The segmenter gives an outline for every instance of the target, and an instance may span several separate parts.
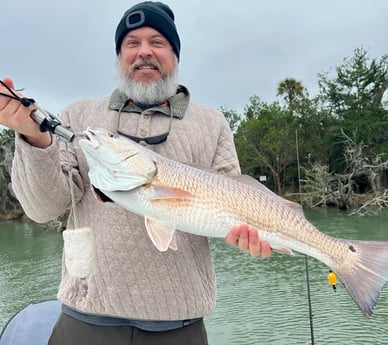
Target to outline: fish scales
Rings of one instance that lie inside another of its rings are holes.
[[[233,215],[232,219],[238,219],[239,222],[246,222],[255,227],[261,230],[261,237],[265,238],[265,232],[277,232],[295,239],[303,243],[308,243],[320,248],[326,235],[317,231],[305,218],[297,214],[290,208],[283,204],[275,204],[268,202],[268,196],[263,193],[258,193],[256,189],[248,185],[241,189],[241,183],[222,175],[207,174],[198,169],[194,169],[189,167],[183,171],[176,170],[177,162],[161,158],[158,163],[158,173],[155,177],[159,184],[172,186],[183,189],[196,196],[195,201],[191,205],[190,213],[195,214],[199,214],[197,208],[217,206],[222,217],[226,214]],[[225,237],[230,227],[237,223],[225,224],[224,228],[219,227],[218,222],[213,219],[209,219],[209,228],[218,230],[218,232],[210,233],[209,236],[220,237]],[[183,178],[179,178],[179,174],[182,174]],[[301,230],[296,229],[297,225]],[[260,213],[260,217],[255,216]]]
[[[158,162],[158,172],[156,176],[156,183],[160,183],[162,185],[166,185],[184,189],[193,195],[195,195],[195,199],[192,204],[198,206],[202,204],[208,207],[213,203],[225,208],[224,212],[233,212],[238,209],[242,202],[241,191],[233,189],[233,183],[227,183],[227,180],[221,175],[210,175],[206,172],[186,166],[179,165],[172,161],[164,159],[161,156]],[[249,215],[250,211],[246,208],[242,208],[241,211],[245,212],[245,216]],[[229,195],[234,192],[237,193],[235,198],[230,198]],[[214,234],[217,235],[222,236],[225,234]],[[249,196],[244,195],[248,200]],[[192,212],[195,212],[194,208]]]
[[[174,235],[176,230],[204,236],[225,237],[233,226],[245,223],[258,229],[261,239],[269,242],[273,250],[288,254],[297,251],[320,260],[334,271],[365,316],[371,316],[381,291],[388,279],[388,242],[362,241],[334,238],[321,232],[305,218],[301,209],[296,204],[281,198],[258,182],[248,177],[230,177],[180,163],[158,154],[128,139],[99,128],[90,128],[85,131],[85,138],[78,142],[85,155],[89,168],[89,176],[92,186],[101,192],[114,202],[130,211],[144,216],[146,229],[150,239],[160,251],[178,250]]]

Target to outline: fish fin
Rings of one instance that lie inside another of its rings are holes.
[[[375,307],[381,291],[388,280],[388,242],[368,241],[345,241],[349,246],[349,250],[358,256],[357,260],[349,270],[348,263],[344,263],[344,267],[339,266],[332,269],[343,283],[349,293],[357,305],[366,317],[372,316],[374,307]]]
[[[248,175],[232,175],[234,176],[229,176],[233,179],[250,186],[268,191],[269,194],[272,194],[276,196],[277,195],[268,188],[254,178]]]
[[[167,251],[169,247],[174,250],[177,250],[176,240],[175,233],[175,226],[155,218],[145,217],[145,224],[147,232],[152,242],[159,251],[163,252]]]
[[[293,202],[282,198],[284,203],[290,208],[294,210],[295,212],[300,214],[303,217],[305,217],[304,213],[303,208],[299,203]]]
[[[289,248],[285,247],[275,247],[271,246],[271,247],[273,251],[278,253],[280,254],[293,256],[295,255],[293,251]]]
[[[176,236],[176,232],[174,232],[172,239],[169,245],[169,248],[175,251],[177,250],[177,243]]]
[[[186,199],[191,198],[194,196],[192,194],[182,189],[173,187],[167,187],[159,185],[152,185],[153,192],[154,194],[152,198],[152,200],[168,199]]]

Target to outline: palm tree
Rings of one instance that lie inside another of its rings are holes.
[[[305,89],[301,81],[297,81],[296,79],[292,78],[287,78],[282,81],[279,82],[277,90],[277,96],[284,96],[284,99],[287,103],[290,108],[292,108],[296,99],[304,96],[304,93]]]

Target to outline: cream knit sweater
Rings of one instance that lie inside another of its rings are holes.
[[[86,161],[81,151],[73,144],[66,145],[54,138],[52,145],[45,149],[31,147],[21,137],[17,135],[13,174],[13,187],[27,215],[36,222],[47,222],[63,214],[71,205],[68,172],[72,166],[75,186],[76,210],[79,226],[92,228],[96,241],[97,269],[84,280],[70,276],[64,265],[57,299],[71,308],[86,313],[132,319],[155,320],[183,320],[209,315],[215,307],[215,275],[208,244],[207,238],[178,232],[177,237],[178,250],[161,253],[153,246],[146,233],[143,219],[111,203],[101,203],[94,198],[90,186]],[[178,161],[212,168],[230,174],[239,174],[240,170],[230,130],[222,114],[217,111],[189,102],[189,94],[183,86],[178,94],[169,100],[170,106],[162,106],[142,111],[134,105],[124,107],[121,119],[121,130],[125,129],[129,134],[150,136],[166,132],[169,124],[169,110],[173,108],[174,117],[170,134],[166,142],[150,147],[156,151]],[[123,95],[115,91],[112,96],[94,100],[82,100],[68,107],[61,116],[62,121],[78,132],[90,125],[117,131],[117,110],[125,100]],[[68,228],[74,228],[73,217],[69,217]]]

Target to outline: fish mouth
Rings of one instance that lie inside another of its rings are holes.
[[[87,130],[85,131],[83,131],[82,134],[83,139],[85,139],[89,141],[92,141],[92,134]]]
[[[101,135],[102,134],[103,134],[111,138],[115,138],[120,136],[107,130],[101,129],[102,128],[97,129],[90,127],[89,127],[84,131],[82,133],[83,139],[87,142],[94,148],[98,148],[100,146],[100,142],[98,138],[99,131]]]
[[[100,145],[99,144],[96,133],[91,129],[88,129],[83,132],[82,133],[82,139],[80,142],[80,143],[84,142],[86,144],[87,142],[87,146],[91,146],[92,148],[96,148]]]

